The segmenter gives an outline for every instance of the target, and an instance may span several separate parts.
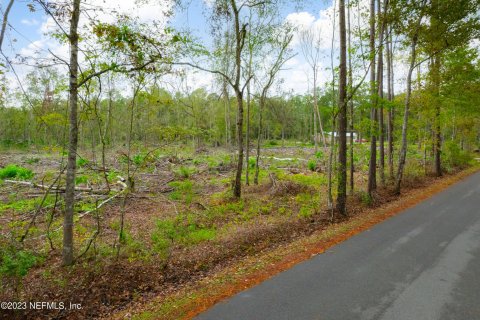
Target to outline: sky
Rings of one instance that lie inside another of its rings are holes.
[[[22,0],[16,0],[10,14],[9,21],[10,27],[4,41],[4,51],[10,58],[18,62],[20,57],[36,57],[49,55],[49,51],[68,60],[68,47],[59,43],[45,34],[55,26],[51,18],[47,17],[38,6],[36,12],[31,12],[27,5],[32,1]],[[313,28],[319,32],[321,37],[321,51],[319,82],[321,86],[331,79],[331,72],[328,68],[331,64],[330,56],[332,39],[333,19],[333,2],[328,0],[307,0],[302,2],[302,6],[287,3],[282,9],[280,18],[296,26],[299,30]],[[105,8],[106,12],[98,15],[98,19],[107,22],[112,22],[112,17],[109,12],[115,10],[119,12],[138,17],[140,21],[150,22],[158,18],[160,12],[165,9],[169,0],[143,0],[149,3],[145,5],[139,5],[133,0],[85,0],[81,3],[86,7],[94,5]],[[188,30],[208,46],[211,42],[208,21],[205,13],[212,0],[190,0],[187,4],[184,0],[183,10],[175,10],[176,14],[170,20],[176,30]],[[291,48],[298,54],[285,64],[285,70],[281,71],[279,75],[283,81],[281,86],[278,90],[285,92],[304,93],[311,89],[311,70],[301,52],[297,34],[292,41]],[[208,90],[213,90],[212,75],[201,72],[190,72],[188,78],[197,87],[204,87]],[[21,77],[27,73],[30,68],[21,64],[15,64],[15,68]],[[14,74],[10,73],[6,76],[13,84],[16,80]],[[6,6],[7,0],[0,0],[0,6],[2,10]],[[334,50],[338,48],[337,41],[334,41]],[[337,35],[335,40],[339,40]],[[339,64],[335,60],[335,65]]]

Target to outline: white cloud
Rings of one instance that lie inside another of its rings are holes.
[[[35,57],[39,56],[44,48],[45,44],[45,40],[38,40],[31,43],[25,47],[20,50],[19,54],[25,57]]]
[[[20,22],[25,25],[30,26],[35,26],[39,24],[39,21],[35,19],[22,19]]]

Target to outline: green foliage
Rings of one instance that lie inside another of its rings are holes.
[[[38,261],[38,257],[32,253],[28,251],[22,250],[4,250],[0,252],[1,265],[0,263],[0,275],[7,276],[19,278],[23,278],[28,272]]]
[[[88,176],[84,175],[77,175],[75,178],[75,184],[84,184],[88,182]]]
[[[315,171],[317,163],[316,164],[316,160],[312,159],[310,159],[307,164],[308,169],[312,171]]]
[[[446,166],[450,169],[457,168],[463,168],[467,166],[471,162],[472,158],[471,154],[461,149],[459,145],[454,141],[446,141],[443,146],[444,162]]]
[[[248,159],[250,160],[249,161],[248,166],[250,169],[254,169],[256,164],[256,159],[252,157]]]
[[[6,168],[0,169],[0,179],[10,179],[27,180],[33,178],[34,174],[31,170],[14,164],[10,164],[5,167]]]
[[[151,236],[154,251],[163,257],[166,257],[171,246],[175,243],[177,243],[188,246],[197,244],[201,242],[214,239],[216,235],[216,230],[212,228],[206,228],[199,225],[195,222],[191,215],[185,215],[173,220],[156,220],[156,227]]]
[[[186,179],[190,178],[196,171],[197,170],[193,167],[180,166],[179,168],[174,170],[175,175],[178,177]]]
[[[365,205],[369,206],[373,204],[373,199],[371,195],[366,192],[362,191],[360,191],[359,194],[361,202]]]
[[[84,167],[88,165],[89,163],[89,161],[87,159],[80,157],[78,159],[77,157],[76,163],[77,167]]]
[[[169,183],[169,186],[174,188],[175,190],[171,192],[169,196],[171,200],[181,200],[188,204],[192,202],[194,195],[194,186],[192,181],[190,180],[186,180],[182,181],[174,181]]]
[[[278,141],[274,140],[269,140],[267,144],[269,146],[276,146],[278,145]]]
[[[308,174],[301,174],[289,175],[285,175],[284,179],[292,181],[303,185],[312,187],[317,188],[323,185],[326,185],[327,181],[326,175],[318,173],[314,172],[316,173]]]

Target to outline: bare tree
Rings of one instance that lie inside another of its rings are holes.
[[[317,89],[318,83],[318,76],[320,65],[320,49],[321,39],[318,30],[311,28],[310,29],[302,30],[300,34],[300,43],[302,54],[312,70],[313,74],[313,107],[314,119],[313,123],[314,129],[314,139],[315,153],[318,149],[318,141],[317,120],[318,122],[318,128],[320,131],[324,149],[326,146],[326,141],[324,133],[322,120],[318,105],[318,93]]]

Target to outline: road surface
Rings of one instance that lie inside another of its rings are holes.
[[[269,320],[345,320],[362,319],[399,320],[480,320],[480,173],[477,173],[414,207],[359,234],[321,254],[314,257],[256,286],[219,303],[195,319],[199,320]]]

